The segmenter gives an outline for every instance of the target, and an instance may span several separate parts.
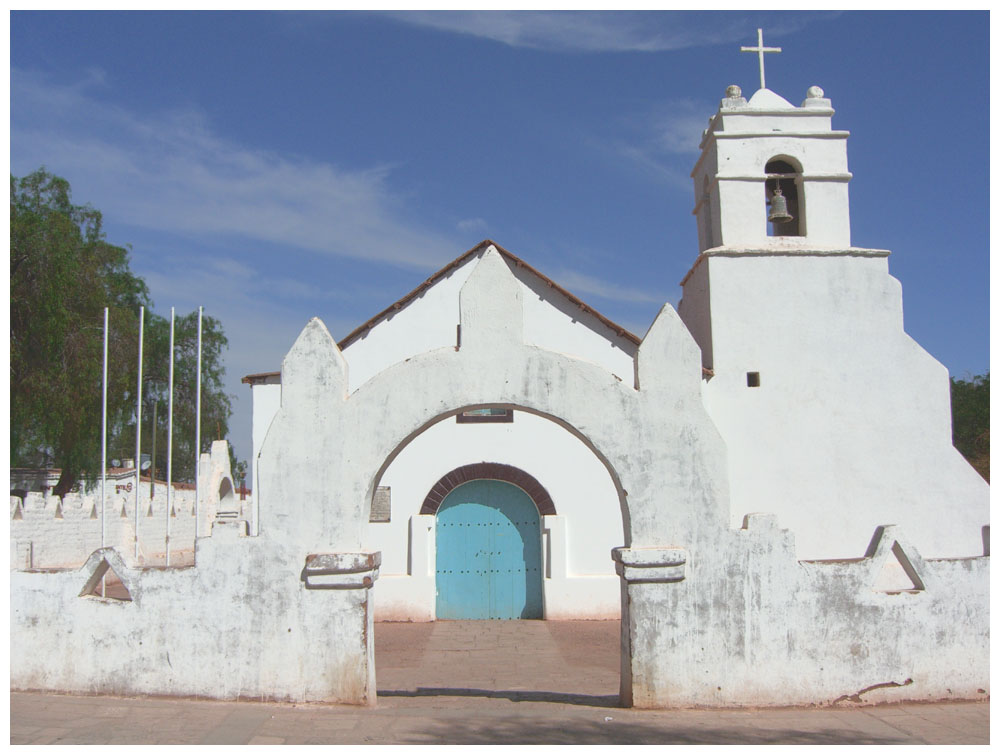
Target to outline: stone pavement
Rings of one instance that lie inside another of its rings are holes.
[[[166,698],[123,698],[11,692],[11,744],[48,743],[83,744],[473,744],[989,744],[989,704],[983,702],[811,708],[657,711],[642,711],[617,708],[619,622],[451,621],[426,624],[375,624],[378,705],[371,708],[317,704],[230,702]]]

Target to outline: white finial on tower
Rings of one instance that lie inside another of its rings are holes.
[[[763,47],[762,29],[758,27],[758,45],[755,47],[741,46],[741,52],[756,52],[759,58],[760,80],[760,88],[765,90],[764,53],[773,52],[779,53],[782,51],[780,47]]]

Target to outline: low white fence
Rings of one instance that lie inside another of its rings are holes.
[[[101,497],[99,487],[94,491],[68,494],[61,499],[54,495],[36,492],[10,497],[11,567],[17,569],[79,568],[93,552],[102,546]],[[135,560],[136,528],[134,482],[109,481],[104,508],[105,517],[105,545],[116,549],[130,565],[159,565],[166,564],[167,488],[165,483],[157,483],[151,501],[149,481],[139,483],[138,547],[139,557]],[[175,485],[169,526],[170,566],[192,563],[195,532],[195,490]],[[203,534],[210,529],[211,523],[204,521],[213,513],[203,504]]]

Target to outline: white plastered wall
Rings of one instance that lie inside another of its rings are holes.
[[[280,377],[274,376],[252,384],[252,449],[251,472],[253,499],[251,510],[250,532],[253,536],[259,534],[260,503],[257,493],[259,489],[259,456],[268,428],[280,407],[281,395]]]
[[[928,558],[977,556],[983,553],[983,527],[989,523],[988,486],[952,446],[948,371],[904,332],[901,287],[888,273],[886,252],[858,250],[845,254],[710,255],[699,261],[700,277],[707,276],[710,285],[686,292],[680,314],[702,310],[693,299],[711,289],[711,346],[715,376],[704,386],[705,403],[729,450],[732,526],[738,526],[746,513],[771,512],[796,535],[796,555],[802,559],[850,558],[863,550],[877,524],[901,524],[916,547]],[[760,388],[747,387],[747,372],[759,372]],[[700,324],[691,331],[705,334]]]
[[[102,546],[101,496],[99,490],[82,493],[69,493],[61,499],[57,496],[31,492],[22,497],[11,496],[10,546],[12,568],[33,569],[79,568],[93,552]],[[129,564],[164,564],[167,518],[167,491],[165,482],[156,482],[151,501],[149,480],[139,484],[138,513],[139,559],[135,558],[136,527],[134,482],[130,479],[108,484],[104,505],[104,545],[115,546]],[[192,563],[195,534],[194,490],[175,487],[173,495],[173,515],[170,519],[171,564]]]

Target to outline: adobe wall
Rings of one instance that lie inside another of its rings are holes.
[[[130,568],[112,548],[96,552],[82,569],[55,573],[11,572],[11,688],[53,690],[85,694],[200,696],[224,699],[374,703],[374,673],[370,658],[371,616],[365,612],[367,589],[309,589],[303,585],[303,554],[262,538],[243,537],[237,524],[217,524],[212,536],[198,539],[195,568]],[[94,570],[105,557],[132,597],[130,602],[79,595]]]
[[[851,704],[958,699],[989,699],[989,554],[962,559],[924,559],[900,526],[877,527],[868,548],[853,559],[810,562],[796,561],[794,536],[769,515],[749,515],[741,529],[721,532],[714,539],[682,552],[671,583],[647,583],[633,566],[628,583],[629,625],[622,630],[626,642],[632,641],[631,684],[623,680],[623,703],[646,708]],[[917,578],[916,586],[903,574],[894,547]]]
[[[693,275],[688,279],[680,311],[685,320],[700,324],[694,334],[709,338],[714,376],[704,386],[705,404],[728,447],[732,506],[729,525],[738,529],[745,514],[764,511],[776,514],[781,525],[794,532],[799,559],[850,558],[863,551],[877,525],[900,524],[927,558],[962,558],[981,554],[981,528],[989,523],[989,486],[952,445],[948,371],[904,332],[901,285],[888,273],[888,252],[866,249],[786,252],[748,249],[714,250],[702,255],[694,269],[708,284]],[[701,327],[706,301],[711,313],[710,329]],[[758,374],[760,387],[747,387],[747,372]]]
[[[35,492],[10,497],[10,531],[11,569],[78,569],[102,544],[102,528],[107,547],[115,547],[130,566],[165,564],[167,525],[167,487],[165,482],[154,482],[151,500],[149,480],[140,481],[136,497],[135,477],[107,480],[103,510],[107,521],[103,524],[100,482],[79,493],[69,493],[63,497]],[[210,453],[201,456],[202,490],[200,534],[208,534],[220,507],[219,491],[225,480],[230,491],[234,490],[226,441],[214,441]],[[173,511],[169,523],[171,565],[193,564],[195,533],[195,491],[192,486],[173,484]],[[234,491],[225,507],[237,512],[238,519],[247,519],[253,508],[250,497],[241,500]],[[136,518],[138,506],[138,558],[136,554]]]
[[[10,542],[12,568],[23,569],[79,568],[93,552],[101,547],[102,529],[100,488],[96,493],[69,493],[61,499],[57,496],[30,492],[23,497],[11,496]],[[155,493],[151,502],[148,480],[139,487],[139,563],[152,564],[165,562],[167,492],[165,483],[155,483]],[[131,563],[135,563],[135,504],[134,481],[118,485],[120,491],[115,494],[115,485],[109,484],[105,504],[106,519],[105,532],[107,546],[117,548]],[[170,521],[171,560],[190,563],[193,558],[194,536],[194,490],[175,488],[173,498],[174,513]]]

